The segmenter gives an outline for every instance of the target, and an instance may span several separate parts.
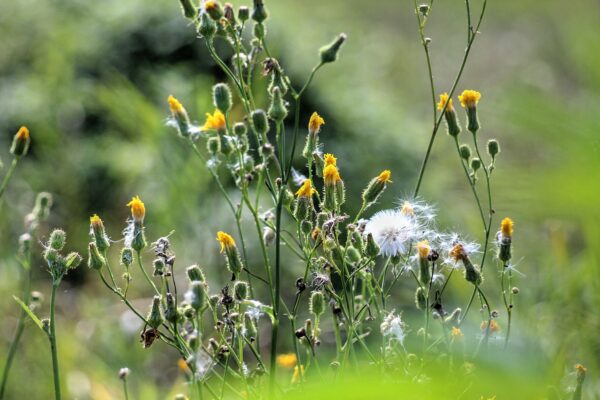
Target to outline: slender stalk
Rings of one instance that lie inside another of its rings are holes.
[[[127,379],[125,378],[122,379],[123,383],[123,388],[124,396],[125,400],[129,400],[128,391],[127,383]]]
[[[19,159],[18,157],[14,157],[12,162],[9,168],[0,185],[0,197],[1,199],[12,177],[18,163]]]
[[[56,331],[55,308],[56,292],[61,280],[53,281],[51,294],[50,313],[50,331],[48,335],[50,343],[52,359],[53,377],[55,393],[55,400],[61,400],[60,375],[59,370],[57,350]]]
[[[147,273],[143,265],[141,258],[141,253],[138,251],[136,251],[136,256],[138,265],[140,268],[144,276],[147,281],[152,287],[157,295],[161,294],[157,287],[156,286]]]

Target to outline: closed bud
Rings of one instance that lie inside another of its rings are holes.
[[[271,97],[271,102],[270,106],[268,110],[269,117],[270,117],[275,121],[279,123],[284,120],[287,115],[287,111],[280,87],[276,86],[272,88]]]
[[[195,19],[197,15],[197,10],[195,6],[193,5],[192,0],[179,0],[183,15],[187,18],[190,19]]]
[[[139,252],[145,248],[147,244],[145,237],[144,231],[142,226],[141,223],[136,222],[135,224],[134,222],[133,236],[132,243],[131,241],[131,246],[135,251]]]
[[[53,198],[51,194],[47,192],[39,192],[36,198],[35,206],[32,212],[38,220],[45,220],[48,216],[53,202]]]
[[[161,307],[161,297],[157,295],[158,296],[154,296],[150,312],[148,315],[147,320],[148,324],[151,328],[156,329],[164,322],[164,318],[163,313]]]
[[[253,2],[254,6],[252,12],[252,19],[258,23],[261,23],[265,21],[268,17],[268,13],[264,5],[263,0],[254,0]]]
[[[416,307],[420,310],[425,310],[427,307],[427,301],[425,293],[425,291],[422,286],[418,287],[415,293],[415,301]]]
[[[209,16],[205,11],[200,14],[200,22],[198,27],[198,31],[200,35],[210,40],[215,34],[217,30],[216,24]]]
[[[124,380],[126,380],[130,373],[130,369],[126,367],[120,369],[118,375],[119,379]]]
[[[190,321],[195,319],[196,315],[196,313],[194,309],[189,305],[187,305],[182,308],[182,314],[185,319],[190,320]]]
[[[330,63],[336,61],[338,56],[339,51],[341,47],[348,37],[345,33],[341,33],[331,44],[325,46],[320,49],[321,63]]]
[[[269,126],[266,113],[262,109],[258,109],[253,111],[251,115],[252,121],[255,129],[258,134],[260,134],[264,141],[266,141],[266,135],[269,129]]]
[[[239,137],[246,135],[247,131],[247,129],[246,124],[242,122],[237,122],[239,123],[234,124],[233,129],[234,134]]]
[[[240,6],[238,10],[238,19],[243,23],[248,20],[250,15],[250,11],[248,7],[246,6]]]
[[[271,245],[274,241],[276,236],[274,230],[269,227],[264,227],[263,230],[263,240],[267,246]]]
[[[207,139],[207,149],[209,153],[213,156],[214,156],[218,155],[221,151],[221,141],[220,137],[216,136],[214,136]]]
[[[469,145],[465,144],[461,144],[459,148],[460,157],[465,160],[468,161],[472,154]]]
[[[72,252],[67,255],[66,260],[66,264],[67,268],[71,269],[75,269],[76,268],[80,265],[83,260],[82,256],[78,253],[76,252]]]
[[[483,282],[483,278],[480,272],[475,265],[473,265],[469,258],[465,256],[462,260],[464,265],[465,269],[464,275],[466,280],[476,286],[478,286]]]
[[[262,40],[265,36],[266,32],[266,26],[261,23],[256,23],[255,25],[254,23],[253,31],[254,37],[258,39],[258,40]]]
[[[375,241],[372,234],[370,232],[367,236],[367,241],[365,251],[366,255],[370,258],[375,258],[380,252],[380,248],[376,242]]]
[[[186,271],[188,278],[191,282],[197,281],[201,282],[205,282],[207,280],[206,279],[202,270],[198,265],[192,265],[186,269]]]
[[[97,247],[95,242],[90,242],[88,246],[88,267],[96,270],[100,270],[106,265],[106,261],[104,257],[100,253]]]
[[[49,241],[48,242],[48,246],[58,251],[62,250],[65,245],[66,241],[66,234],[63,230],[59,229],[55,229],[50,235]]]
[[[418,6],[418,10],[423,16],[427,16],[428,12],[429,14],[430,6],[427,4],[422,4]]]
[[[213,86],[213,102],[216,108],[220,110],[224,114],[230,110],[232,106],[232,97],[230,89],[228,85],[224,83],[219,83]]]
[[[123,264],[127,269],[133,262],[133,249],[129,247],[124,247],[121,252],[121,258],[120,256],[121,264]]]
[[[110,245],[109,237],[106,234],[105,228],[102,221],[98,215],[94,214],[90,219],[90,228],[92,239],[95,241],[98,248],[102,252],[106,251]]]
[[[515,295],[520,293],[520,289],[517,287],[513,287],[511,290],[512,293],[515,294]]]
[[[23,233],[19,238],[19,254],[22,256],[26,257],[30,253],[31,249],[32,236],[28,233]]]
[[[215,21],[219,21],[224,14],[222,9],[221,6],[218,1],[214,0],[209,0],[204,3],[204,7],[207,14]]]
[[[420,257],[419,260],[419,281],[424,285],[429,285],[431,278],[431,272],[429,262],[427,258],[424,258]]]
[[[309,309],[312,314],[317,318],[322,315],[325,309],[325,305],[324,296],[321,291],[312,291],[309,301]]]
[[[14,155],[17,158],[21,157],[27,154],[30,144],[31,140],[29,130],[26,126],[22,126],[15,135],[10,149],[10,153]]]
[[[274,146],[269,143],[264,143],[260,148],[260,154],[264,159],[268,158],[272,156],[274,152]]]
[[[471,159],[471,161],[470,165],[473,171],[477,171],[481,166],[481,161],[479,158],[475,157]]]
[[[488,141],[487,146],[487,151],[490,156],[493,160],[495,158],[497,154],[501,151],[499,143],[496,139],[492,139]]]
[[[355,263],[361,260],[361,254],[359,250],[353,246],[348,246],[346,250],[346,254],[349,261]]]
[[[365,205],[369,205],[375,202],[380,195],[391,181],[390,178],[391,174],[389,170],[384,170],[379,176],[372,179],[369,183],[366,189],[363,191],[362,198]]]
[[[169,322],[174,324],[178,321],[179,317],[178,311],[176,306],[174,297],[171,293],[167,293],[166,296],[166,300],[165,319]]]
[[[248,298],[249,292],[249,286],[247,282],[241,281],[237,281],[234,286],[234,295],[236,300],[241,301],[245,300]]]
[[[163,276],[165,273],[165,263],[163,259],[162,258],[158,258],[153,261],[153,265],[154,269],[153,276]]]
[[[206,283],[198,281],[194,281],[190,283],[188,292],[185,295],[186,300],[195,311],[201,310],[205,308],[207,304],[208,298],[206,291]]]
[[[223,9],[224,16],[227,20],[231,26],[235,26],[236,22],[235,12],[232,4],[230,3],[225,3]]]

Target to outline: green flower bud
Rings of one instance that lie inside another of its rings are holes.
[[[193,5],[192,0],[178,0],[180,1],[180,5],[184,16],[189,19],[194,19],[197,15],[197,10],[195,6]]]
[[[200,35],[210,40],[215,34],[217,30],[216,23],[210,18],[206,12],[202,12],[200,15],[200,23],[198,27],[198,31]]]
[[[361,260],[361,255],[360,251],[353,246],[349,246],[348,248],[347,246],[346,253],[347,257],[350,261],[351,262],[355,263]]]
[[[254,127],[256,131],[263,139],[263,141],[266,141],[266,135],[269,129],[269,126],[266,113],[263,110],[259,109],[252,112],[251,116]]]
[[[74,269],[78,267],[81,263],[83,259],[81,255],[76,252],[72,252],[67,255],[66,260],[66,267],[70,269]]]
[[[179,320],[179,316],[178,312],[173,295],[171,293],[167,293],[166,296],[166,307],[164,316],[167,321],[174,324],[175,323]]]
[[[153,276],[163,276],[165,273],[165,263],[163,259],[162,258],[158,258],[153,261],[154,272],[153,270]]]
[[[365,250],[365,254],[370,258],[375,258],[380,252],[380,248],[376,242],[375,241],[372,234],[370,232],[367,236],[367,241]]]
[[[209,0],[204,3],[204,7],[207,14],[215,21],[219,21],[223,16],[223,11],[219,2],[215,0]]]
[[[473,170],[473,171],[477,171],[481,166],[481,161],[479,158],[475,157],[471,159],[471,161],[470,165]]]
[[[207,306],[208,297],[205,283],[198,281],[194,281],[190,283],[188,292],[186,294],[186,299],[194,310],[198,311],[203,309]]]
[[[252,19],[258,23],[261,23],[265,21],[268,17],[268,13],[266,9],[262,0],[254,0],[253,2],[254,6],[252,12]]]
[[[431,278],[431,272],[429,262],[427,258],[424,258],[420,257],[419,260],[419,281],[424,285],[429,285]]]
[[[260,40],[264,38],[266,34],[266,26],[261,23],[256,23],[255,25],[254,23],[253,31],[254,37]]]
[[[58,261],[58,259],[60,255],[58,251],[50,247],[47,247],[44,252],[44,258],[47,262],[50,265]]]
[[[223,7],[223,13],[225,18],[229,23],[231,27],[234,27],[237,23],[234,9],[231,3],[225,3]]]
[[[134,222],[133,238],[132,241],[131,246],[135,251],[139,252],[144,249],[147,245],[142,224],[139,222]]]
[[[88,267],[96,270],[100,270],[106,265],[106,261],[104,257],[100,253],[95,242],[90,242],[88,246]]]
[[[153,299],[150,313],[148,315],[147,320],[148,324],[151,328],[156,329],[164,322],[164,318],[161,307],[161,297],[157,295]]]
[[[48,242],[48,246],[58,251],[62,250],[66,242],[66,234],[63,230],[59,229],[55,229],[50,235],[49,241]]]
[[[245,300],[248,298],[249,292],[249,286],[247,282],[241,281],[237,281],[234,286],[234,296],[236,300],[241,301]]]
[[[325,46],[320,49],[321,63],[330,63],[336,61],[340,49],[343,44],[346,40],[348,36],[344,33],[341,33],[333,42]]]
[[[301,223],[301,232],[306,236],[307,236],[311,233],[313,229],[313,225],[311,221],[309,220],[303,220]]]
[[[196,281],[202,282],[206,282],[206,279],[204,274],[201,268],[197,265],[192,265],[186,269],[186,271],[188,278],[191,282]]]
[[[461,144],[459,148],[460,157],[465,160],[468,161],[472,154],[469,145],[465,144]]]
[[[450,136],[455,137],[459,134],[461,130],[456,112],[451,106],[447,106],[445,113],[444,111],[444,116],[446,123],[447,128],[447,132]]]
[[[490,139],[487,144],[487,151],[490,156],[493,160],[495,158],[497,154],[499,154],[501,150],[500,147],[499,142],[495,139]]]
[[[97,215],[93,215],[90,219],[91,235],[100,251],[103,252],[110,246],[110,242],[108,237],[106,234],[105,228],[101,219]]]
[[[476,286],[478,286],[483,282],[483,278],[480,272],[477,267],[473,265],[469,258],[465,256],[462,258],[465,269],[464,275],[466,280]]]
[[[207,149],[209,153],[213,156],[214,156],[218,155],[221,151],[221,141],[220,137],[216,136],[214,136],[207,139]]]
[[[372,179],[365,190],[363,191],[362,198],[365,205],[369,205],[375,202],[380,195],[391,181],[390,179],[391,175],[390,170],[383,170],[378,177]]]
[[[217,109],[218,109],[224,114],[230,110],[232,106],[232,97],[230,89],[228,85],[224,83],[219,83],[213,86],[213,103]]]
[[[238,10],[238,18],[242,23],[246,22],[249,18],[250,14],[249,8],[246,6],[240,6]]]
[[[271,102],[270,106],[268,110],[269,117],[270,117],[275,121],[279,123],[284,120],[287,115],[287,111],[284,100],[283,101],[281,90],[278,86],[273,88],[271,95]]]
[[[325,309],[325,305],[324,296],[321,291],[312,291],[309,301],[309,309],[312,314],[317,318],[322,315]]]
[[[120,256],[121,264],[124,265],[127,269],[133,262],[133,249],[129,247],[124,247],[121,252],[121,258]]]
[[[27,154],[30,144],[31,140],[29,131],[27,127],[22,126],[15,135],[10,149],[10,153],[14,155],[17,158],[24,156]]]
[[[51,207],[53,202],[53,198],[51,194],[47,192],[39,192],[36,198],[35,206],[32,212],[38,220],[43,220],[47,218]]]
[[[233,129],[234,134],[239,137],[246,135],[247,131],[247,129],[246,124],[242,122],[237,122],[239,123],[234,124]]]

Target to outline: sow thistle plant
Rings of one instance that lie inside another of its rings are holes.
[[[120,240],[112,241],[100,216],[90,216],[87,267],[141,322],[140,341],[144,348],[165,345],[175,349],[190,385],[175,398],[275,398],[329,374],[337,375],[364,365],[376,366],[400,381],[427,381],[429,366],[443,361],[450,372],[458,376],[490,348],[490,341],[503,338],[505,348],[509,343],[515,299],[520,290],[513,286],[515,268],[512,264],[514,225],[509,217],[502,219],[496,237],[491,179],[501,147],[493,138],[482,148],[478,105],[483,95],[472,89],[455,94],[485,14],[487,0],[480,1],[478,15],[467,0],[467,46],[452,87],[437,98],[430,57],[431,39],[424,35],[432,4],[413,4],[428,68],[432,108],[432,132],[413,194],[387,209],[373,212],[393,181],[390,166],[382,165],[360,193],[346,193],[344,160],[326,152],[326,119],[315,110],[307,121],[301,121],[302,100],[320,68],[336,61],[347,38],[343,33],[319,51],[319,59],[302,86],[294,83],[268,48],[266,20],[270,16],[262,0],[254,0],[251,8],[210,0],[197,4],[190,0],[180,0],[181,9],[228,80],[212,87],[213,110],[206,110],[204,122],[196,122],[176,96],[166,98],[170,115],[167,122],[207,169],[225,200],[236,230],[215,232],[215,252],[219,251],[230,278],[224,285],[208,282],[202,265],[187,266],[185,285],[176,278],[176,256],[168,234],[152,242],[146,238],[146,205],[138,195],[126,204],[131,213]],[[432,147],[443,123],[475,202],[482,227],[483,243],[473,242],[465,232],[452,232],[437,225],[435,208],[419,196]],[[55,229],[47,241],[43,255],[53,280],[49,319],[39,319],[26,290],[20,306],[46,334],[50,342],[57,400],[61,397],[54,307],[57,289],[64,276],[83,261],[77,253],[64,254],[66,233]],[[473,289],[462,308],[448,297],[449,282],[461,276]],[[131,285],[142,286],[153,297],[144,311],[134,307],[129,294]],[[19,131],[13,144],[14,166],[29,146],[28,130]],[[492,295],[486,282],[495,278],[485,267],[492,257],[499,269],[501,293]],[[267,104],[259,104],[254,85],[260,70],[267,81]],[[399,282],[412,287],[414,302],[398,302]],[[129,395],[127,383],[137,377],[126,367],[119,371],[125,398]],[[215,42],[222,41],[234,54],[226,60],[216,51]],[[575,396],[580,395],[586,369],[578,365]],[[120,266],[110,264],[109,249],[119,244]],[[249,247],[259,248],[261,263],[250,262]],[[353,216],[344,207],[350,198],[361,206]],[[282,281],[283,269],[296,275],[295,285]],[[236,185],[235,195],[226,189],[225,172]],[[473,306],[481,312],[475,323],[467,318]],[[409,317],[415,308],[423,314],[422,323]],[[252,233],[242,230],[242,221],[251,219]],[[497,311],[491,302],[501,298],[505,311]],[[464,110],[464,122],[453,104],[454,97]],[[34,211],[34,221],[41,220],[48,212]],[[151,265],[144,260],[149,253],[154,254]],[[0,190],[0,196],[10,176],[10,170]]]

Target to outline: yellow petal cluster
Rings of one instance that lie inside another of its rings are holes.
[[[337,160],[335,156],[333,154],[327,153],[324,157],[324,161],[325,167],[329,166],[330,165],[336,166],[337,164]]]
[[[227,249],[235,247],[235,242],[232,236],[222,231],[218,231],[220,232],[217,232],[217,239],[221,245],[221,247],[220,251],[222,252],[226,250]]]
[[[21,126],[16,135],[16,138],[21,140],[25,140],[29,139],[30,135],[29,130],[27,127],[23,126]]]
[[[448,93],[443,93],[438,97],[440,97],[440,101],[437,105],[438,110],[443,111],[446,106],[446,110],[446,111],[450,111],[453,110],[452,99],[450,98],[449,97]],[[447,108],[446,103],[448,103],[448,104]]]
[[[185,109],[179,100],[174,97],[173,95],[169,95],[168,100],[169,107],[172,114],[180,114],[185,113]]]
[[[283,368],[290,369],[295,367],[297,363],[297,357],[295,353],[287,353],[285,354],[281,354],[277,356],[276,361],[277,365]]]
[[[461,95],[458,96],[459,101],[460,101],[463,108],[472,108],[476,106],[479,101],[481,97],[480,93],[474,90],[464,90]]]
[[[429,255],[431,251],[431,248],[427,240],[426,240],[418,242],[415,246],[419,254],[419,258],[426,259]]]
[[[309,131],[313,133],[317,133],[320,130],[321,126],[325,124],[325,120],[316,112],[313,112],[313,113],[310,118],[308,127]]]
[[[391,175],[391,171],[389,170],[385,170],[381,172],[377,178],[377,180],[383,183],[391,183],[391,179],[390,181]]]
[[[132,198],[132,199],[126,206],[130,207],[132,215],[135,221],[140,222],[142,222],[144,218],[145,214],[145,206],[144,204],[139,197],[140,196],[136,196]]]
[[[506,217],[501,222],[501,231],[503,236],[508,237],[512,237],[514,224],[512,220],[510,218]]]
[[[212,115],[210,113],[206,113],[206,120],[203,126],[202,130],[224,130],[226,125],[225,118],[223,113],[217,109]]]
[[[301,197],[310,197],[317,191],[312,187],[312,183],[310,179],[306,179],[296,193],[296,196]]]
[[[329,165],[324,168],[323,173],[323,177],[325,184],[330,185],[332,185],[341,180],[341,178],[338,170],[336,166],[332,165]]]

